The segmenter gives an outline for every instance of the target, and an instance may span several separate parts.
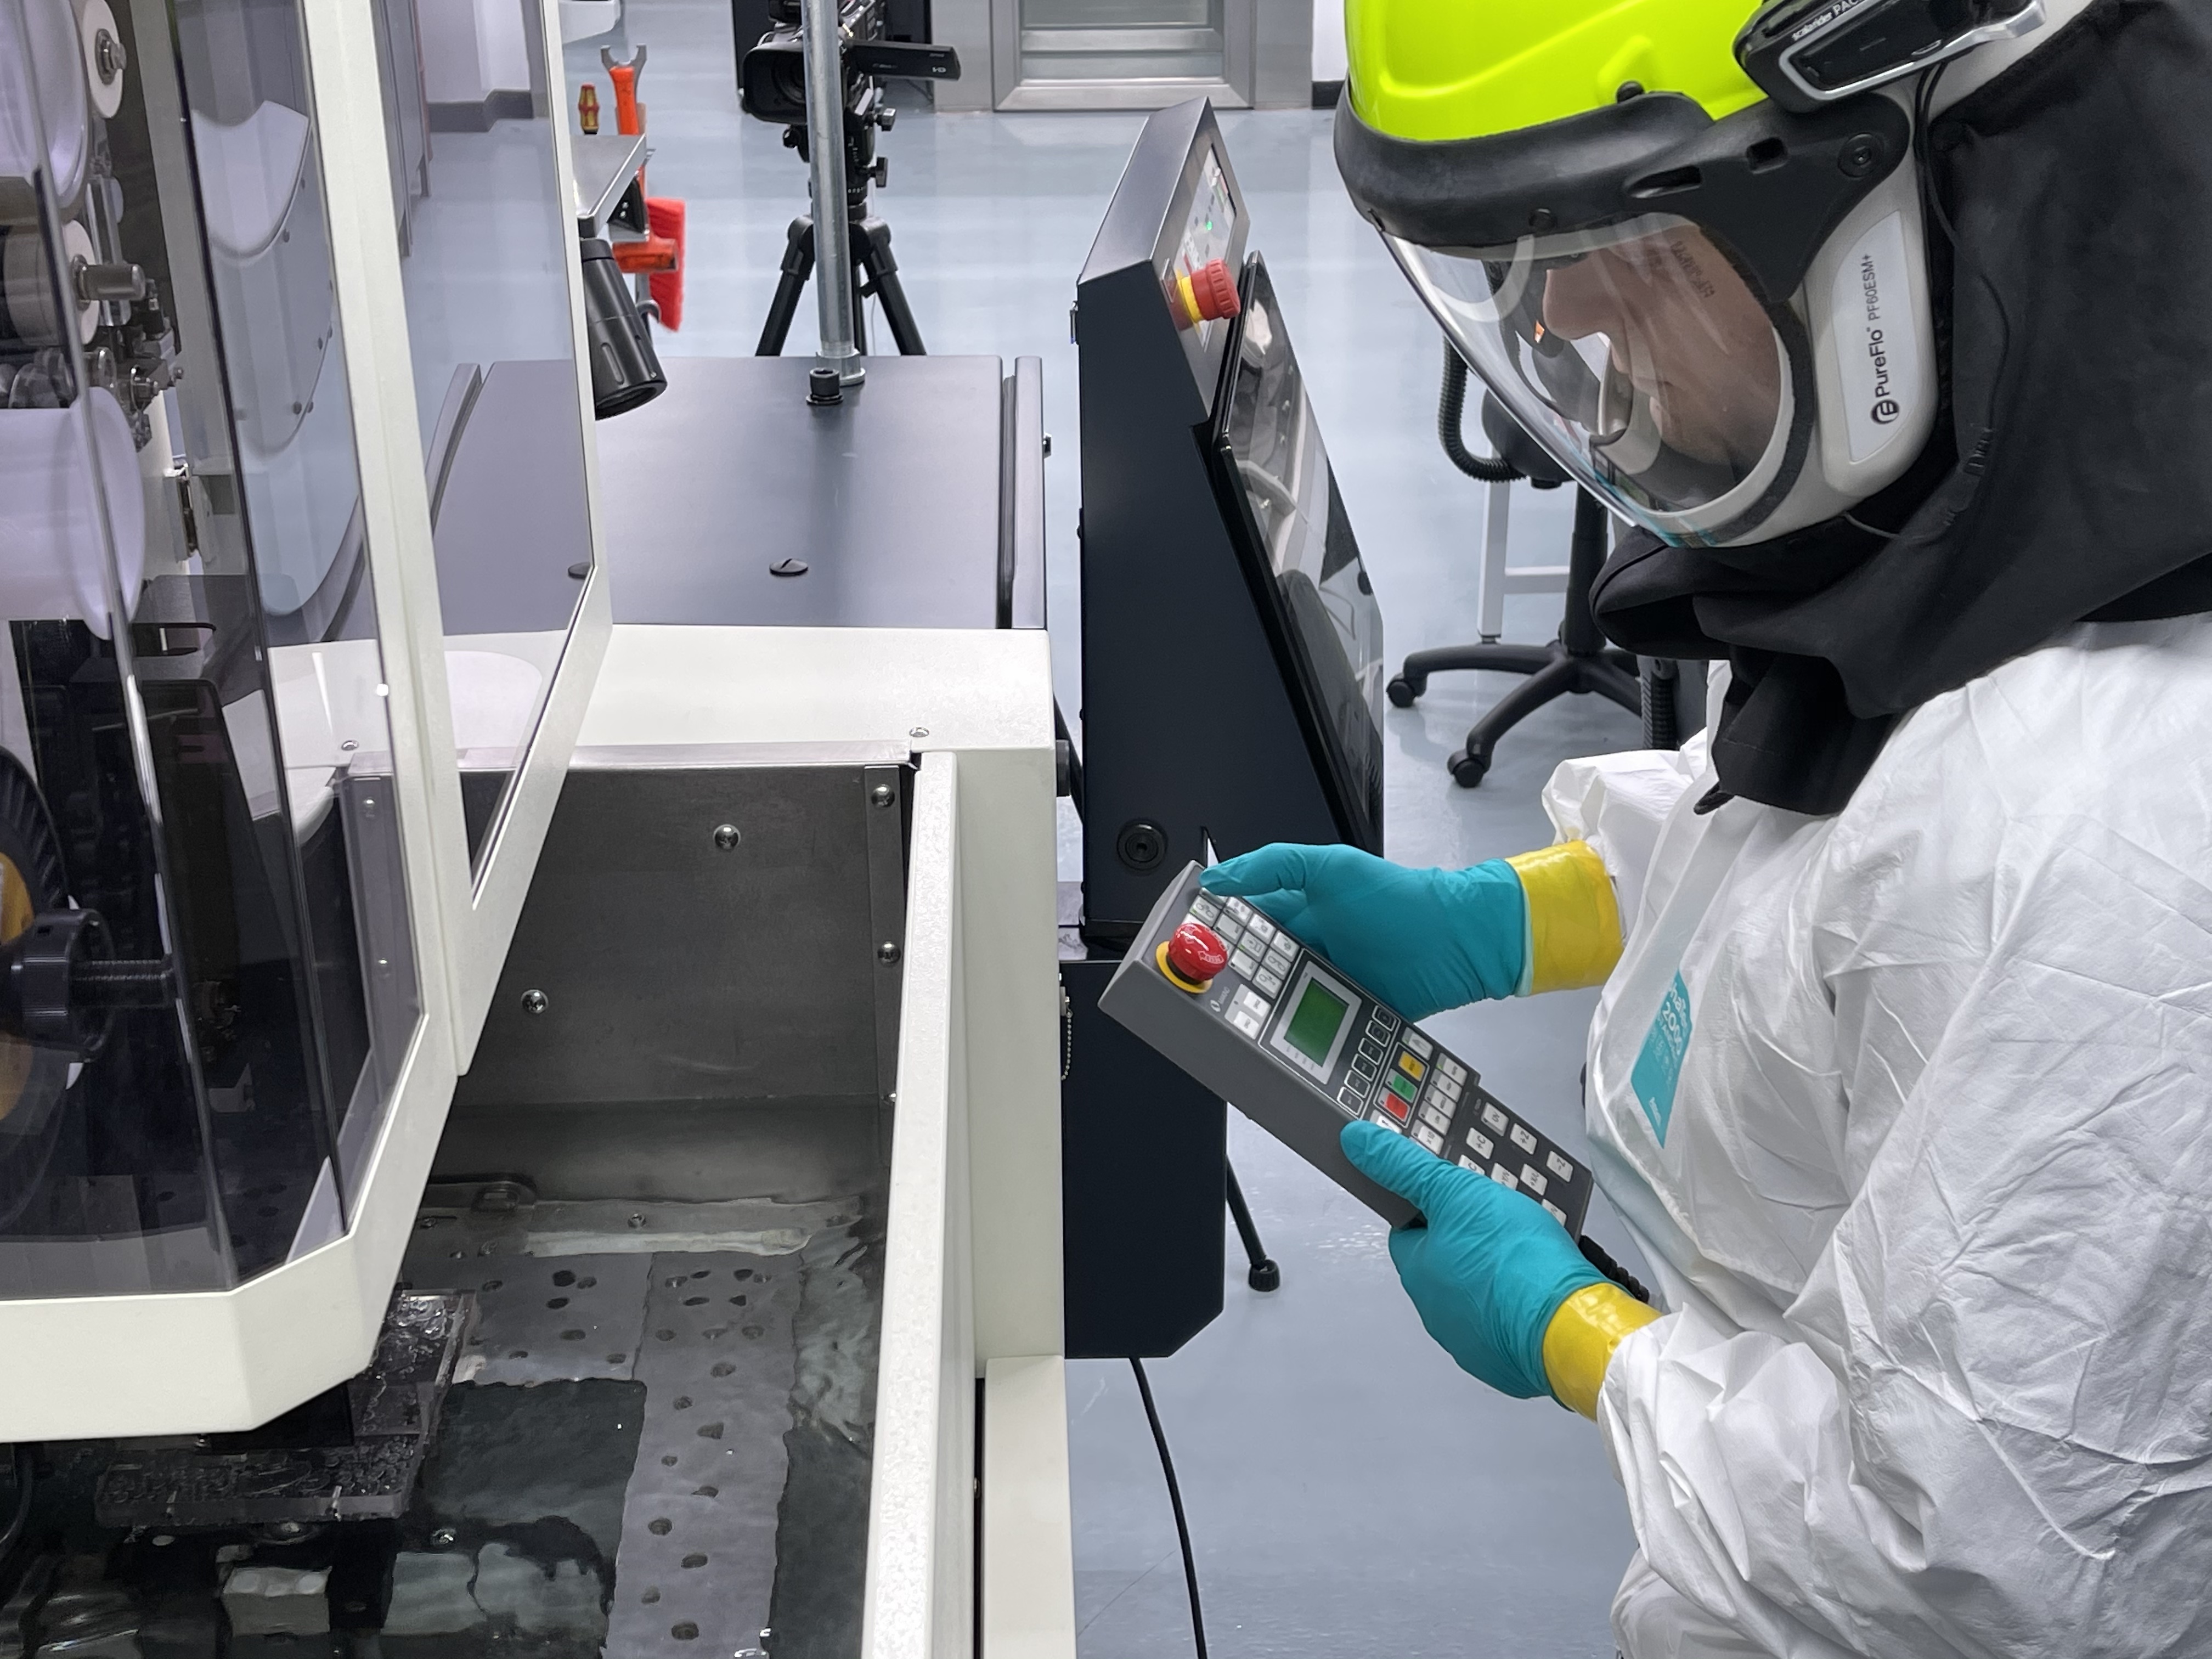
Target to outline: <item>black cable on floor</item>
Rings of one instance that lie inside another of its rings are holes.
[[[1196,1571],[1185,1513],[1170,1450],[1142,1361],[1132,1355],[1130,1361],[1154,1440],[1159,1455],[1176,1523],[1191,1608],[1194,1649],[1198,1659],[1208,1659]]]

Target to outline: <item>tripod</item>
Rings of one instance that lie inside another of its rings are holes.
[[[926,349],[900,279],[887,222],[872,214],[870,198],[872,186],[887,181],[888,161],[875,153],[876,134],[891,130],[896,117],[876,81],[862,74],[848,84],[847,100],[840,105],[836,129],[843,135],[843,179],[853,298],[851,307],[852,346],[860,356],[868,354],[864,300],[878,299],[895,343],[901,355],[926,355]],[[812,215],[804,215],[791,222],[778,284],[755,353],[759,356],[781,356],[804,289],[817,264],[817,223]],[[809,127],[794,122],[785,130],[784,143],[811,162]],[[865,68],[886,49],[884,42],[852,49],[847,67]],[[823,192],[817,169],[815,195],[817,210]]]
[[[864,184],[859,209],[848,221],[852,250],[854,346],[862,356],[869,351],[862,301],[872,297],[880,301],[893,339],[901,355],[926,355],[926,349],[898,276],[887,222],[867,216]],[[779,280],[756,351],[758,356],[781,356],[807,282],[816,268],[815,224],[811,216],[802,216],[791,222]]]

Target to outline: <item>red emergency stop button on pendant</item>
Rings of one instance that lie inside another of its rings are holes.
[[[1227,964],[1230,957],[1226,945],[1212,929],[1195,921],[1185,921],[1158,950],[1158,963],[1164,976],[1181,988],[1194,994],[1203,992]]]

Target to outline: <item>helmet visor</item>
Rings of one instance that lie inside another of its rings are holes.
[[[1671,538],[1716,532],[1765,490],[1780,467],[1790,418],[1786,351],[1765,307],[1705,232],[1688,221],[1656,214],[1595,230],[1522,238],[1510,247],[1443,251],[1386,238],[1417,289],[1466,360],[1515,418],[1574,476]]]

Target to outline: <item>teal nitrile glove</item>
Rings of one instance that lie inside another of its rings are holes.
[[[1463,870],[1408,869],[1351,847],[1274,843],[1210,867],[1200,883],[1210,892],[1248,898],[1298,939],[1413,1021],[1469,1002],[1514,995],[1522,977],[1528,947],[1527,905],[1519,877],[1504,860],[1492,860]]]
[[[1542,1358],[1544,1336],[1561,1304],[1577,1290],[1604,1281],[1565,1231],[1535,1201],[1488,1178],[1437,1158],[1410,1140],[1371,1121],[1347,1123],[1340,1135],[1343,1152],[1361,1173],[1416,1206],[1427,1224],[1392,1230],[1390,1256],[1426,1330],[1463,1370],[1509,1395],[1528,1398],[1553,1393]]]

